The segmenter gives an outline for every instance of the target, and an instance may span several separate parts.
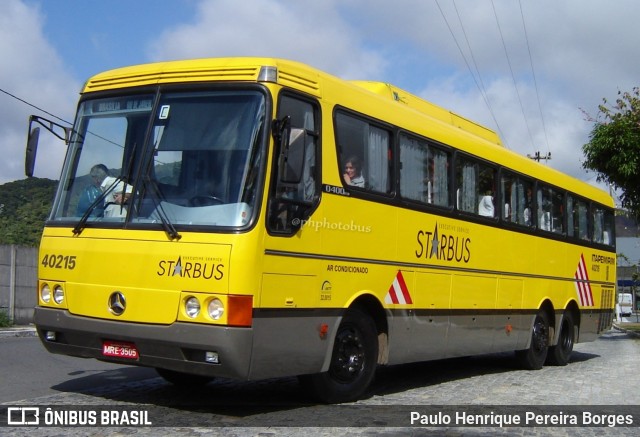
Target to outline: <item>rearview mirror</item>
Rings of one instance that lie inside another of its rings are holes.
[[[27,177],[32,177],[34,170],[38,144],[39,139],[40,127],[36,127],[29,131],[28,138],[25,159],[25,173]]]
[[[39,139],[40,128],[31,126],[36,123],[42,126],[54,135],[68,144],[72,129],[49,120],[32,114],[29,119],[27,145],[25,157],[25,175],[32,178],[34,169]]]

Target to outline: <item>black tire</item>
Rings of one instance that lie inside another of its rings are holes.
[[[573,349],[575,336],[575,327],[573,317],[571,311],[566,311],[563,315],[557,343],[555,346],[550,347],[547,359],[548,364],[559,366],[564,366],[568,364]]]
[[[549,348],[549,322],[546,312],[540,310],[536,316],[534,322],[531,335],[531,342],[529,348],[524,350],[516,351],[516,355],[522,367],[528,370],[537,370],[542,368],[546,360]]]
[[[372,318],[358,309],[348,309],[344,316],[336,334],[329,370],[323,373],[299,376],[299,378],[304,388],[309,390],[318,400],[328,403],[338,403],[354,401],[360,398],[370,385],[374,378],[377,365],[378,348],[377,331]]]
[[[155,368],[156,372],[165,380],[170,383],[180,387],[201,387],[212,381],[215,378],[200,375],[196,375],[160,368]]]

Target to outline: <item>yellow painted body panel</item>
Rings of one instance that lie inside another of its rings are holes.
[[[126,321],[167,324],[175,322],[178,317],[181,292],[185,291],[194,294],[226,295],[231,292],[235,294],[251,294],[258,287],[259,279],[241,272],[232,277],[231,249],[236,237],[220,235],[201,239],[194,239],[193,235],[185,234],[180,241],[168,241],[163,233],[131,231],[86,229],[80,237],[73,237],[69,228],[46,228],[40,248],[41,267],[39,273],[41,280],[65,282],[66,300],[65,305],[72,314]],[[129,310],[119,316],[112,315],[107,306],[109,296],[116,291],[122,291],[127,297]],[[251,234],[247,234],[235,247],[237,264],[246,266],[255,261],[254,251],[243,250],[243,242],[251,244]],[[74,257],[73,270],[62,265],[42,265],[42,260],[49,256],[64,257]]]
[[[185,327],[191,323],[190,348],[197,352],[210,350],[202,330],[217,325],[216,343],[237,361],[225,375],[266,377],[327,371],[333,338],[345,309],[360,298],[380,309],[388,338],[383,362],[392,363],[528,347],[533,316],[548,301],[559,320],[565,307],[579,305],[582,325],[597,323],[597,313],[612,311],[615,280],[615,252],[563,241],[561,236],[538,236],[527,229],[511,230],[498,227],[500,222],[465,217],[454,212],[402,204],[400,198],[349,195],[340,178],[333,120],[337,105],[546,182],[613,209],[613,200],[603,191],[505,149],[493,131],[386,84],[347,82],[299,63],[269,58],[232,58],[158,63],[120,69],[98,74],[87,82],[82,94],[161,84],[185,84],[199,82],[260,82],[271,95],[274,120],[280,91],[290,88],[318,101],[321,117],[319,139],[321,186],[343,191],[321,191],[316,208],[293,236],[269,234],[265,219],[274,171],[274,141],[270,138],[260,212],[251,229],[234,232],[181,232],[182,239],[170,241],[162,230],[101,229],[90,226],[74,237],[71,227],[50,226],[45,229],[40,249],[40,285],[63,286],[67,297],[63,304],[39,301],[44,309],[68,309],[68,324],[85,323],[89,343],[95,330],[119,320],[119,338],[128,339],[130,326],[150,325],[150,331],[140,330],[153,353],[164,346],[157,324],[174,329],[173,347],[182,350]],[[227,314],[214,321],[201,314],[191,320],[184,311],[185,300],[196,296],[204,305],[216,298],[226,305],[233,295],[251,296],[255,319],[251,332],[229,332]],[[593,295],[593,305],[581,305],[574,277],[583,256]],[[148,365],[204,373],[198,364],[177,366],[174,350],[163,358],[152,354]],[[128,298],[127,312],[115,316],[109,308],[109,298],[118,291]],[[263,66],[278,68],[277,82],[260,79]],[[42,310],[42,319],[54,326],[56,316]],[[300,353],[301,360],[291,360],[287,353]],[[298,350],[292,351],[288,341],[298,342]],[[242,347],[236,347],[236,338],[242,338]]]
[[[245,234],[206,236],[212,243],[162,242],[163,235],[157,234],[158,241],[139,241],[134,237],[121,240],[90,240],[91,250],[81,245],[84,237],[76,243],[55,243],[57,247],[70,247],[65,252],[82,253],[91,269],[85,276],[90,283],[108,285],[107,290],[123,284],[138,290],[176,290],[184,288],[227,294],[230,282],[248,283],[243,292],[256,293],[254,302],[257,307],[346,307],[358,294],[372,292],[382,303],[398,270],[404,270],[409,288],[416,293],[413,309],[537,308],[546,297],[562,305],[575,298],[575,288],[571,280],[581,254],[587,259],[608,254],[551,240],[357,199],[323,193],[320,205],[295,237],[289,238],[268,236],[248,250],[257,270],[247,273],[246,265],[237,267],[229,258],[233,244],[244,245]],[[388,84],[362,81],[346,82],[297,62],[268,58],[222,58],[148,64],[109,71],[94,76],[86,84],[82,93],[161,83],[184,83],[196,81],[258,81],[261,65],[278,67],[278,84],[264,84],[276,95],[283,85],[321,97],[323,136],[322,153],[323,183],[341,186],[332,124],[333,108],[337,104],[369,115],[537,178],[608,206],[613,206],[611,198],[602,191],[505,149],[493,131]],[[172,276],[171,269],[186,246],[185,252],[195,259],[207,259],[208,250],[214,247],[211,257],[224,265],[225,276],[220,280],[188,279]],[[591,280],[613,283],[615,264],[596,272],[597,265],[590,265]],[[448,242],[432,255],[435,232]],[[260,260],[265,250],[288,253],[292,256],[266,256],[262,265]],[[137,254],[135,263],[125,262],[122,254]],[[138,265],[147,265],[143,281],[138,273]],[[43,250],[47,250],[48,238],[45,234]],[[166,311],[158,320],[169,320]],[[69,282],[74,283],[74,272],[70,272]],[[294,254],[312,254],[310,258]]]
[[[614,286],[615,264],[611,253],[520,233],[453,219],[429,215],[414,211],[397,209],[366,201],[340,196],[324,195],[322,205],[293,239],[274,238],[268,248],[290,253],[291,257],[268,257],[268,271],[287,272],[303,272],[305,276],[318,275],[314,291],[321,305],[345,307],[361,292],[373,292],[382,303],[398,271],[402,271],[414,302],[406,308],[440,309],[536,309],[547,297],[563,309],[570,300],[577,300],[574,277],[582,254],[585,258],[590,280]],[[321,284],[330,284],[331,299],[319,299],[324,293]],[[599,293],[594,285],[595,308],[600,308]],[[301,258],[301,254],[313,254],[322,259]],[[604,256],[608,262],[592,262]],[[399,306],[385,304],[389,309]]]

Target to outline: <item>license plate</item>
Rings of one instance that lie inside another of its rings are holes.
[[[137,360],[139,358],[139,354],[137,349],[133,343],[129,343],[108,341],[103,341],[103,347],[102,354],[105,356],[114,357]]]

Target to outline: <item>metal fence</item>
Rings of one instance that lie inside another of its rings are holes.
[[[0,312],[5,313],[14,324],[21,325],[32,323],[33,319],[33,313],[36,302],[37,276],[37,260],[38,252],[37,248],[12,245],[0,245]]]

